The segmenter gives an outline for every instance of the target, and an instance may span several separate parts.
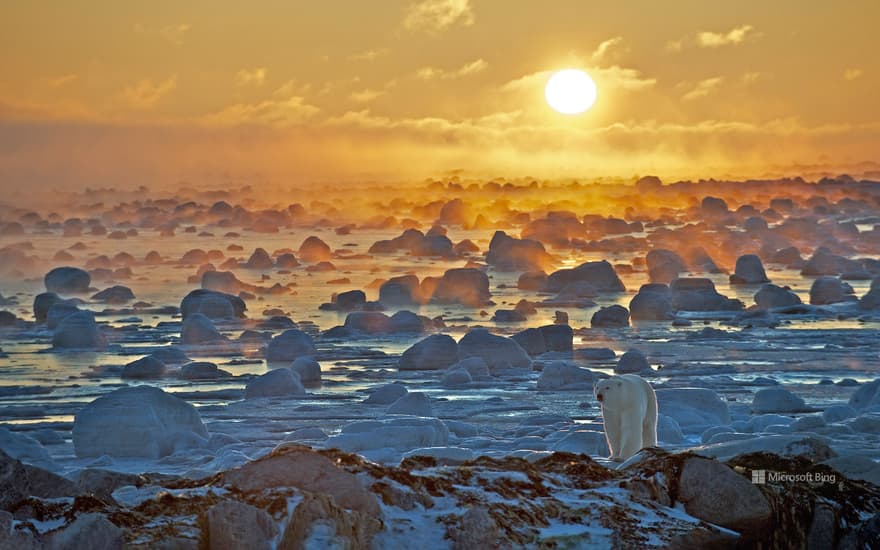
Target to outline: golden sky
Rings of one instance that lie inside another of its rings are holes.
[[[69,186],[86,185],[168,184],[180,180],[216,182],[227,180],[282,183],[420,179],[459,169],[478,175],[545,177],[656,174],[666,177],[750,176],[827,169],[878,168],[865,162],[880,161],[880,68],[876,38],[880,4],[875,0],[672,1],[512,0],[301,0],[119,2],[115,0],[4,0],[0,20],[0,188],[28,183]],[[595,79],[600,96],[591,111],[577,117],[554,113],[543,100],[543,87],[552,70],[581,67]]]

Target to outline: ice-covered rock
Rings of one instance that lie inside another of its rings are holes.
[[[305,394],[305,389],[301,381],[298,373],[286,368],[278,368],[269,371],[259,376],[248,383],[245,389],[245,398],[250,399],[272,397],[280,397]]]
[[[55,303],[49,308],[45,318],[48,329],[52,330],[56,329],[61,322],[70,315],[81,311],[78,307],[76,301],[72,300],[63,300]]]
[[[449,443],[449,431],[445,423],[435,418],[400,416],[383,419],[359,421],[348,424],[342,427],[340,434],[331,437],[324,443],[327,448],[337,448],[349,452],[358,452],[386,448],[405,450],[410,450],[415,448],[445,446]]]
[[[667,320],[672,318],[673,314],[671,295],[669,288],[666,284],[656,283],[646,284],[641,286],[638,293],[633,297],[629,304],[630,314],[633,320]]]
[[[459,340],[459,358],[464,359],[471,357],[479,357],[483,359],[492,373],[509,368],[520,369],[527,369],[531,367],[531,360],[528,355],[516,341],[502,336],[492,334],[484,329],[473,329]]]
[[[607,457],[610,453],[604,433],[596,431],[586,430],[575,430],[566,435],[552,445],[552,450],[559,452],[567,452],[579,454],[584,454],[594,457]]]
[[[571,352],[573,349],[573,330],[568,324],[555,324],[551,325],[545,325],[538,328],[544,339],[547,351],[562,352]]]
[[[519,344],[530,356],[534,356],[542,354],[546,352],[547,348],[543,333],[537,328],[528,328],[512,335],[511,338]]]
[[[767,413],[763,414],[756,414],[750,418],[743,429],[749,432],[758,433],[766,431],[771,426],[790,426],[793,421],[793,417],[772,413]]]
[[[103,349],[107,343],[106,337],[96,322],[93,313],[86,311],[79,311],[65,317],[53,331],[52,344],[55,349]]]
[[[644,354],[640,350],[632,349],[625,352],[620,358],[614,368],[615,374],[636,374],[642,372],[651,370],[650,364]]]
[[[595,312],[591,319],[591,326],[594,328],[620,328],[629,326],[630,315],[628,311],[625,307],[616,304],[611,306],[602,308]]]
[[[408,392],[392,403],[386,412],[389,414],[396,414],[430,417],[435,417],[429,396],[421,392]]]
[[[197,346],[201,345],[222,343],[227,341],[227,338],[220,333],[208,317],[200,313],[195,313],[186,317],[183,321],[181,329],[181,344],[189,346]]]
[[[366,294],[361,290],[349,290],[351,291],[342,292],[336,295],[333,302],[339,311],[351,311],[363,309],[366,304]]]
[[[782,287],[769,283],[761,286],[754,296],[755,303],[763,309],[792,306],[801,304],[801,300],[798,295],[786,287]]]
[[[770,413],[784,413],[801,412],[809,410],[802,398],[783,388],[764,388],[756,392],[751,407],[752,412],[757,414]]]
[[[826,407],[822,414],[827,423],[833,423],[852,418],[858,415],[857,411],[853,407],[848,404],[842,404],[840,405],[833,405]]]
[[[851,396],[848,404],[854,409],[858,411],[864,410],[870,407],[880,406],[880,377],[859,387]]]
[[[441,377],[441,384],[443,387],[452,388],[464,386],[472,382],[473,378],[468,370],[463,368],[456,368],[445,371]]]
[[[685,438],[677,421],[673,418],[664,414],[658,414],[657,427],[657,433],[658,441],[670,444],[678,444],[684,442]]]
[[[266,270],[273,268],[275,264],[271,257],[265,249],[257,247],[243,266],[249,269]]]
[[[19,460],[24,463],[31,464],[43,467],[49,467],[53,466],[53,462],[48,452],[38,440],[25,433],[14,432],[5,427],[0,426],[0,449],[12,458]]]
[[[314,356],[317,351],[314,345],[312,338],[306,333],[297,329],[289,329],[272,339],[269,343],[266,350],[266,358],[267,362],[292,362],[302,356]]]
[[[54,268],[45,275],[44,282],[47,291],[58,293],[83,293],[88,291],[91,281],[91,277],[88,272],[79,268],[66,266]]]
[[[853,288],[847,283],[835,277],[829,276],[824,276],[815,279],[810,289],[810,304],[815,305],[822,305],[843,302],[856,302],[858,299],[854,294]]]
[[[407,389],[404,384],[397,382],[381,385],[374,389],[364,401],[365,404],[384,405],[389,405],[393,403],[403,396],[407,394]]]
[[[485,378],[491,376],[489,368],[487,364],[483,358],[478,356],[473,356],[461,360],[450,366],[448,370],[453,371],[453,370],[462,369],[467,371],[473,379]]]
[[[625,292],[625,287],[617,275],[613,267],[608,261],[587,262],[573,269],[564,269],[556,271],[549,275],[544,290],[548,292],[558,292],[571,283],[584,282],[589,284],[600,292]]]
[[[393,334],[406,334],[404,333],[417,334],[425,331],[425,323],[422,318],[413,312],[406,310],[402,310],[395,313],[389,318],[388,331]]]
[[[591,391],[594,381],[594,377],[592,371],[577,366],[572,364],[559,361],[555,361],[545,365],[537,381],[537,389],[543,391],[561,390],[572,391]]]
[[[187,294],[182,301],[180,307],[181,316],[184,320],[192,314],[200,313],[212,319],[225,319],[244,318],[247,307],[243,300],[237,296],[207,289],[196,289]]]
[[[730,284],[750,285],[768,283],[769,281],[760,258],[756,255],[752,254],[748,254],[739,257],[736,262],[735,269],[735,273],[730,276]]]
[[[81,409],[76,415],[73,427],[73,442],[76,454],[80,458],[107,455],[113,457],[138,457],[156,459],[193,446],[203,446],[207,441],[208,433],[195,407],[183,400],[156,387],[142,385],[117,389],[96,399]]]
[[[303,384],[313,384],[320,383],[322,379],[322,373],[320,363],[312,356],[300,356],[293,361],[289,368],[298,374]]]
[[[747,439],[729,441],[704,446],[694,451],[701,455],[726,460],[739,455],[757,452],[768,452],[787,457],[802,456],[814,461],[824,461],[837,455],[829,446],[827,438],[800,434],[783,434],[781,435],[767,435],[754,437]]]
[[[136,379],[156,379],[160,378],[165,374],[166,366],[162,361],[151,355],[136,360],[129,363],[124,366],[121,375],[122,378]]]
[[[458,345],[453,338],[445,334],[432,334],[409,348],[403,353],[398,364],[399,370],[434,370],[445,369],[458,360]]]
[[[727,403],[721,399],[717,393],[709,389],[703,388],[670,388],[670,389],[656,389],[659,412],[675,419],[684,430],[691,431],[701,431],[708,427],[717,425],[730,424],[731,420],[729,409]]]

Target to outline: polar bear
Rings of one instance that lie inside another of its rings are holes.
[[[607,442],[611,453],[610,460],[617,462],[622,462],[643,448],[657,446],[657,429],[658,409],[656,395],[650,384],[640,376],[633,374],[623,374],[600,381],[594,388],[596,398],[601,405]]]

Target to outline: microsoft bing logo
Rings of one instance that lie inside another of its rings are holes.
[[[752,483],[761,485],[766,484],[766,470],[752,470],[751,475],[752,473]]]

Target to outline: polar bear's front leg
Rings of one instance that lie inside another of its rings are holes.
[[[618,452],[619,460],[625,460],[637,453],[643,447],[642,442],[643,429],[642,428],[642,419],[634,414],[622,415],[620,421],[621,439],[620,444],[620,448]]]
[[[618,415],[610,411],[606,411],[603,407],[603,418],[606,440],[611,454],[609,459],[613,461],[620,461],[621,437],[620,419]]]

